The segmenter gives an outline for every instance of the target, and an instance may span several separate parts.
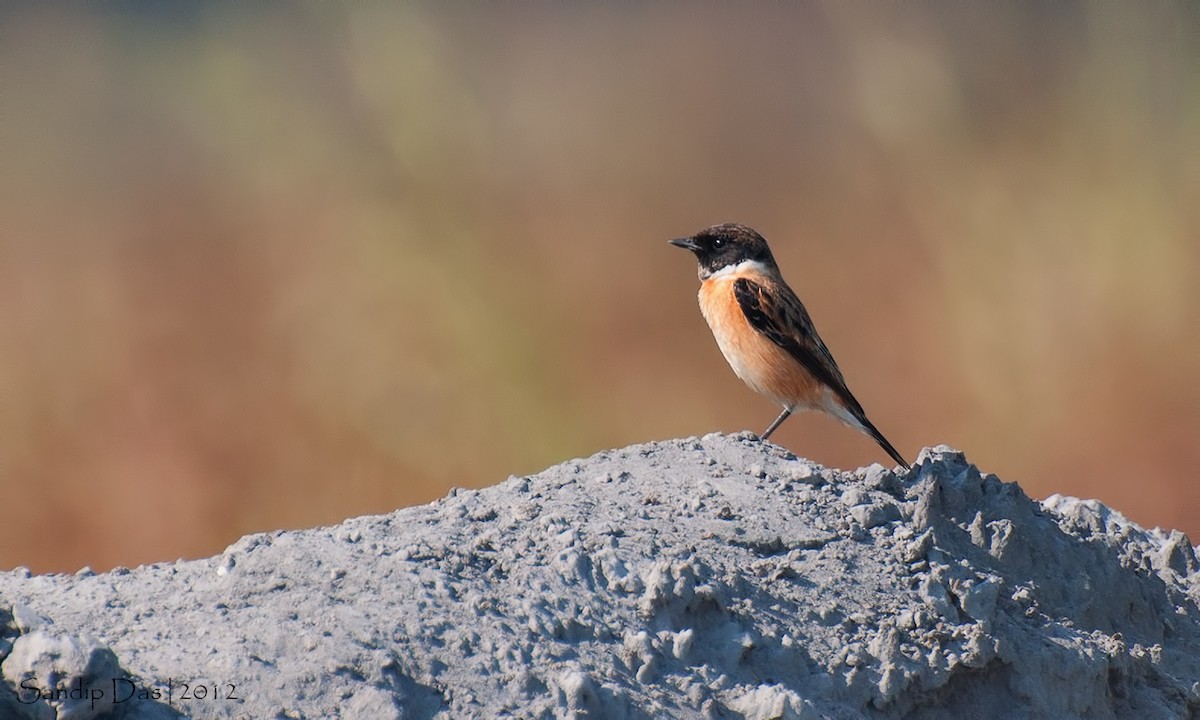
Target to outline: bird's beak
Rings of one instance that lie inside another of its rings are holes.
[[[700,246],[694,242],[694,240],[690,237],[673,239],[669,241],[669,244],[695,252],[700,250]]]

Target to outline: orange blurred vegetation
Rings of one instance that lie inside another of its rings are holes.
[[[743,221],[763,231],[875,423],[907,454],[944,441],[1037,497],[1056,492],[1099,498],[1143,523],[1200,532],[1200,322],[1200,25],[1195,4],[759,4],[748,10],[708,5],[162,5],[145,2],[0,9],[0,481],[8,510],[0,530],[0,566],[67,571],[213,554],[245,532],[326,524],[436,498],[452,486],[481,486],[610,446],[715,431],[762,430],[777,410],[738,383],[721,358],[696,308],[693,261],[664,241],[719,221]],[[842,468],[886,460],[870,441],[822,417],[801,416],[773,438],[800,454]]]

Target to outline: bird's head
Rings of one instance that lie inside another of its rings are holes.
[[[756,262],[772,269],[777,266],[765,239],[749,226],[733,223],[712,226],[689,237],[670,240],[671,244],[691,251],[697,257],[700,279],[706,279],[723,271],[730,271],[743,263]]]

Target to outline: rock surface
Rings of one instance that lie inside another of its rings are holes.
[[[923,452],[911,472],[898,475],[876,464],[851,474],[825,469],[747,435],[711,436],[611,450],[479,491],[458,491],[438,502],[328,528],[247,536],[218,557],[95,574],[32,576],[25,570],[0,574],[0,718],[462,718],[466,717],[721,718],[1200,718],[1200,575],[1191,543],[1181,534],[1142,529],[1101,504],[1055,496],[1039,504],[944,446]]]

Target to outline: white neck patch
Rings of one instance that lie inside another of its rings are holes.
[[[770,270],[766,264],[758,260],[745,260],[738,263],[725,266],[715,271],[706,273],[702,268],[700,274],[703,280],[714,279],[726,276],[745,273],[750,273],[769,274]]]

